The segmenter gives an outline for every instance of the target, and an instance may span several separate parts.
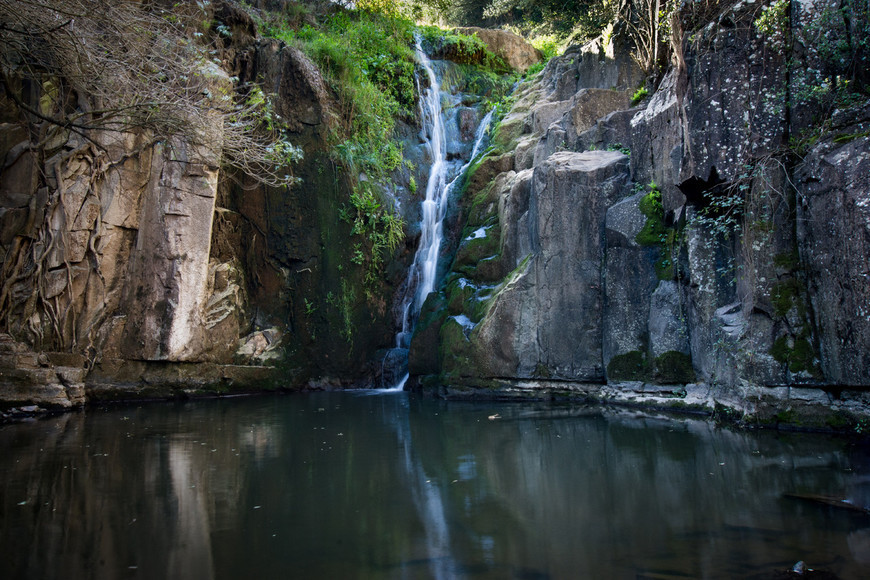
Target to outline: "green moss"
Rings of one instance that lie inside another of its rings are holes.
[[[486,315],[492,303],[492,299],[487,299],[483,300],[479,298],[479,293],[475,293],[464,302],[464,312],[470,320],[476,323],[481,321]]]
[[[671,254],[667,254],[656,261],[654,266],[658,280],[673,280],[676,274],[675,263],[668,256]]]
[[[792,372],[810,371],[813,369],[814,355],[814,351],[809,341],[805,338],[797,338],[794,342],[794,346],[789,357],[789,370]]]
[[[793,306],[797,306],[799,316],[805,317],[805,307],[801,298],[804,292],[804,288],[801,282],[795,278],[789,278],[774,285],[771,292],[771,300],[774,307],[774,311],[777,316],[782,317],[786,316]]]
[[[813,347],[807,336],[800,336],[793,339],[788,335],[783,335],[776,339],[769,352],[779,364],[788,364],[789,371],[793,373],[808,372],[817,377],[821,378],[821,371],[815,360],[815,352]]]
[[[825,424],[832,429],[840,431],[848,429],[853,426],[853,421],[843,413],[835,411],[825,418]]]
[[[478,369],[473,356],[473,347],[465,335],[462,326],[452,318],[447,318],[441,327],[440,338],[440,347],[442,366],[442,373],[446,376],[462,377],[467,376],[476,376]]]
[[[539,361],[536,365],[533,374],[533,378],[542,379],[549,379],[553,376],[548,366],[544,362]]]
[[[655,378],[657,382],[664,384],[684,384],[696,381],[691,357],[684,353],[677,351],[667,351],[655,359]]]
[[[415,375],[434,375],[440,372],[441,368],[440,347],[440,338],[441,328],[447,319],[448,314],[444,298],[438,293],[433,292],[427,298],[422,306],[419,318],[415,328],[409,352],[409,371]]]
[[[796,413],[790,409],[786,409],[778,412],[774,417],[775,421],[778,423],[790,424],[794,425],[798,424],[798,417]]]
[[[800,265],[800,258],[797,250],[790,252],[777,254],[774,258],[774,266],[790,271],[797,270]]]
[[[642,228],[635,237],[635,241],[642,246],[649,247],[655,247],[659,249],[659,257],[655,264],[655,270],[659,280],[672,280],[676,274],[676,269],[673,257],[675,253],[675,245],[677,241],[677,229],[666,227],[664,219],[665,215],[661,199],[661,192],[654,183],[649,183],[650,192],[639,201],[639,209],[647,219]]]
[[[608,380],[627,380],[638,381],[647,379],[648,369],[648,363],[645,353],[638,351],[631,351],[626,353],[614,356],[607,365],[607,376]]]
[[[467,285],[463,287],[457,281],[449,285],[446,291],[447,295],[447,310],[450,315],[458,315],[465,312],[465,302],[474,295],[473,287]]]
[[[458,270],[467,265],[475,265],[483,259],[496,255],[499,250],[499,239],[500,235],[496,226],[486,228],[484,237],[478,237],[470,240],[464,239],[457,252],[454,262],[454,269]]]
[[[523,134],[524,128],[524,119],[518,115],[517,116],[504,120],[498,124],[493,132],[492,143],[500,152],[509,152],[514,150],[518,141]]]
[[[665,243],[667,234],[667,229],[664,223],[664,211],[661,199],[661,193],[654,183],[650,183],[651,191],[641,199],[638,206],[641,212],[647,219],[641,231],[637,234],[635,239],[637,243],[643,246],[659,246]]]
[[[500,281],[504,278],[505,272],[501,254],[495,254],[481,260],[474,266],[468,266],[463,269],[471,279],[477,282],[484,283],[495,283]]]
[[[788,362],[791,351],[788,343],[789,335],[783,335],[775,340],[769,352],[779,364],[785,364]]]
[[[833,138],[833,142],[837,144],[845,144],[857,139],[866,137],[870,136],[870,131],[865,131],[863,132],[859,132],[846,134],[842,134],[838,135]]]

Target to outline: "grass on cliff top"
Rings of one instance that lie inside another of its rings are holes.
[[[397,120],[415,121],[418,97],[415,71],[417,66],[414,48],[414,33],[419,30],[429,47],[440,47],[453,61],[473,65],[477,74],[487,77],[506,72],[504,62],[490,52],[479,38],[455,33],[431,26],[421,27],[399,14],[365,10],[336,9],[315,20],[276,16],[260,23],[263,33],[297,47],[315,62],[338,98],[343,122],[338,134],[332,136],[335,158],[354,173],[362,172],[377,179],[384,179],[402,164],[402,152],[393,134]]]
[[[351,260],[354,264],[365,265],[367,289],[377,283],[384,260],[404,238],[403,223],[381,191],[403,166],[404,159],[401,142],[396,138],[397,121],[415,122],[418,101],[414,36],[418,28],[413,22],[397,13],[386,10],[346,9],[333,5],[316,14],[306,4],[287,1],[280,12],[260,12],[255,15],[262,33],[298,48],[316,64],[337,98],[339,109],[339,122],[328,137],[332,159],[343,167],[352,186],[347,205],[340,210],[343,218],[352,224],[352,232],[365,238],[365,243],[355,244]],[[450,33],[434,27],[425,27],[422,32],[429,41],[449,46],[452,52],[467,57],[476,74],[487,81],[478,83],[485,87],[504,65],[478,38]]]

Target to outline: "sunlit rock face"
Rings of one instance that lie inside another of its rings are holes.
[[[815,105],[808,101],[786,102],[785,86],[798,95],[784,63],[792,57],[814,66],[812,53],[773,51],[754,25],[757,15],[749,2],[732,6],[684,42],[681,60],[666,73],[654,93],[630,106],[632,72],[598,43],[553,59],[536,79],[519,88],[514,105],[493,137],[496,149],[468,181],[465,238],[482,228],[494,242],[481,252],[482,240],[463,241],[427,320],[426,340],[440,332],[437,374],[431,353],[427,354],[423,384],[452,395],[550,396],[556,392],[631,399],[644,396],[644,385],[705,385],[699,406],[710,409],[718,402],[767,418],[784,405],[827,407],[827,412],[866,412],[860,390],[870,387],[870,320],[867,309],[870,268],[868,237],[870,118],[866,104],[835,113],[827,130],[800,156],[787,154],[789,139],[805,131]],[[621,184],[614,189],[612,173],[574,171],[564,187],[553,187],[579,154],[604,161],[606,155],[620,156]],[[688,404],[685,389],[666,387],[678,404]],[[858,389],[839,400],[828,387]],[[791,399],[787,388],[806,387],[807,395]],[[807,23],[816,16],[808,4],[800,15]],[[578,197],[571,192],[586,187],[596,195]],[[412,343],[412,369],[422,350]],[[552,235],[553,224],[565,224],[563,235]]]
[[[131,280],[125,302],[127,317],[121,352],[125,357],[149,360],[182,360],[195,359],[202,349],[203,313],[207,296],[208,260],[217,181],[217,159],[204,159],[182,143],[156,149],[152,164],[152,173],[142,197],[137,239],[131,253],[128,274]]]
[[[34,84],[25,71],[11,71],[11,90],[0,97],[0,233],[0,263],[3,273],[3,328],[23,347],[45,355],[34,370],[23,362],[13,390],[0,398],[11,405],[65,406],[84,403],[84,377],[99,375],[103,385],[113,377],[128,386],[142,382],[135,372],[116,373],[130,361],[156,364],[157,374],[165,373],[165,363],[240,363],[273,364],[277,343],[237,354],[240,339],[252,329],[248,311],[251,265],[245,250],[259,250],[249,235],[245,243],[231,236],[244,237],[238,212],[219,206],[220,183],[229,181],[220,160],[225,118],[211,109],[189,113],[203,146],[183,134],[163,139],[135,127],[125,131],[94,131],[88,136],[28,115],[27,110],[41,110],[43,115],[78,114],[76,107],[99,108],[86,94],[55,98],[64,87],[61,78]],[[239,35],[239,50],[228,50],[226,62],[274,64],[276,84],[287,78],[295,91],[285,91],[289,117],[299,120],[299,128],[314,125],[326,115],[317,98],[326,94],[322,81],[317,85],[314,65],[296,51],[276,56],[265,47],[261,59],[251,57],[257,47],[250,35]],[[211,95],[223,95],[233,91],[229,73],[210,62],[201,66]],[[222,387],[252,383],[233,371],[218,372],[208,367]],[[178,383],[197,390],[206,385],[186,366]],[[260,328],[269,328],[268,320],[259,320]],[[48,387],[57,387],[55,395],[46,395]],[[281,338],[281,331],[268,336]]]
[[[459,33],[469,35],[475,35],[486,44],[488,49],[496,55],[502,58],[508,66],[520,72],[525,72],[528,68],[542,61],[542,54],[523,38],[509,31],[488,29],[476,27],[462,27],[455,30]]]

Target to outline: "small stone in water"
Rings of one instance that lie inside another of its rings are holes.
[[[797,574],[802,575],[807,571],[807,568],[804,562],[805,561],[799,561],[793,566],[792,571],[793,572]]]

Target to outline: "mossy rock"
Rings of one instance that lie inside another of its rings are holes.
[[[806,313],[806,309],[802,297],[805,292],[803,284],[797,278],[789,278],[775,284],[771,291],[771,299],[774,309],[775,314],[780,317],[785,317],[793,306],[797,307],[799,316],[804,319]]]
[[[492,138],[492,144],[500,151],[511,152],[515,147],[517,142],[524,133],[525,127],[525,119],[521,116],[514,114],[497,125]]]
[[[482,185],[479,189],[469,187],[464,194],[467,206],[467,225],[472,228],[476,228],[480,226],[498,221],[498,205],[501,189],[495,185],[501,180],[494,179]]]
[[[782,270],[791,271],[797,270],[800,266],[800,258],[797,249],[790,252],[777,254],[774,258],[774,265]]]
[[[662,248],[660,251],[660,257],[656,261],[654,265],[655,270],[658,280],[662,280],[666,281],[675,279],[676,275],[676,262],[671,257],[670,253],[667,248]]]
[[[630,381],[639,381],[646,380],[648,373],[648,362],[645,353],[638,351],[631,351],[626,353],[614,356],[607,365],[607,380]]]
[[[484,236],[471,239],[465,238],[461,243],[455,256],[453,268],[458,271],[464,266],[478,264],[480,261],[498,254],[499,250],[499,239],[500,235],[498,229],[494,227],[490,227],[485,230]]]
[[[483,283],[493,283],[500,282],[504,277],[504,269],[502,260],[500,255],[494,255],[478,262],[477,264],[464,267],[462,270],[468,277],[476,282]]]
[[[661,193],[658,189],[654,189],[639,201],[639,209],[647,218],[642,228],[635,237],[635,241],[641,246],[658,248],[659,256],[655,263],[655,271],[659,280],[673,280],[676,275],[676,266],[674,256],[674,248],[678,235],[677,229],[665,226],[664,211],[661,200]]]
[[[492,302],[489,298],[483,300],[478,297],[478,293],[476,293],[466,299],[463,305],[463,313],[472,321],[476,323],[480,322],[486,315]]]
[[[642,212],[647,218],[642,228],[635,237],[635,241],[642,246],[650,247],[663,245],[665,244],[668,230],[664,223],[664,215],[663,210],[656,212],[650,210],[644,211],[644,201],[650,196],[646,196],[641,199],[640,207]],[[659,209],[662,204],[659,201]]]
[[[538,361],[532,374],[532,377],[538,379],[548,379],[552,378],[552,373],[550,369],[546,364],[541,361]]]
[[[466,377],[475,375],[477,368],[472,345],[465,335],[463,327],[453,318],[447,318],[441,327],[440,336],[440,349],[442,373],[446,376]]]
[[[654,377],[656,382],[662,384],[685,384],[695,382],[695,375],[691,357],[684,353],[677,351],[667,351],[655,359],[655,372]]]
[[[776,361],[782,364],[788,363],[791,350],[789,343],[789,335],[782,335],[774,341],[769,353]]]
[[[512,170],[514,165],[514,157],[513,153],[509,153],[499,154],[493,151],[472,165],[468,172],[465,184],[464,191],[473,194],[482,191],[486,185],[492,182],[497,175]]]
[[[781,336],[775,340],[769,352],[774,359],[781,364],[787,364],[790,372],[795,373],[808,372],[816,378],[822,378],[821,370],[816,362],[815,350],[806,335],[793,338],[787,334]]]
[[[795,341],[789,360],[789,369],[791,372],[812,371],[814,366],[814,358],[815,360],[814,350],[808,339],[803,337],[798,337]]]
[[[448,315],[446,301],[436,293],[432,293],[423,304],[417,324],[415,328],[409,351],[409,372],[414,375],[427,375],[439,373],[441,369],[440,348],[439,350],[441,329]]]
[[[458,315],[465,312],[465,302],[474,295],[474,289],[469,285],[461,285],[458,280],[449,285],[445,292],[447,295],[447,312],[451,315]]]

